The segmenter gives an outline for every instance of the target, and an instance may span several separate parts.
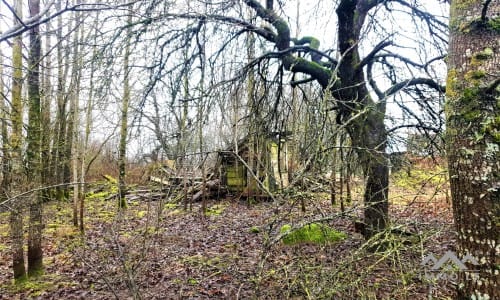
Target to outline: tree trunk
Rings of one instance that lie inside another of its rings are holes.
[[[57,23],[56,38],[58,42],[57,45],[57,90],[56,95],[57,109],[55,123],[54,143],[52,151],[52,158],[51,160],[53,176],[53,184],[64,183],[64,166],[66,159],[65,154],[66,122],[66,115],[67,101],[68,97],[65,97],[65,78],[67,78],[68,68],[64,62],[64,57],[69,57],[69,52],[63,48],[63,26],[62,17],[60,14],[57,18]],[[64,187],[59,186],[55,188],[55,199],[60,200],[64,200],[66,196]],[[62,4],[62,0],[56,0],[56,9],[60,11]]]
[[[498,100],[500,96],[498,74],[500,59],[498,44],[499,37],[498,16],[500,12],[500,1],[452,1],[451,7],[447,86],[446,90],[447,150],[452,200],[456,230],[458,234],[458,256],[462,258],[469,254],[479,265],[467,264],[468,270],[459,273],[458,295],[456,299],[500,299],[500,290],[498,286],[500,279],[499,270],[500,260],[498,255],[500,228],[499,144],[500,140],[499,104]]]
[[[352,67],[361,64],[358,44],[361,30],[368,11],[363,1],[342,1],[336,10],[339,20],[338,39],[339,49],[343,56],[339,66],[339,73],[340,87],[333,88],[332,93],[339,101],[338,122],[352,122],[346,128],[351,138],[352,144],[357,150],[361,163],[364,167],[364,174],[366,181],[364,200],[365,207],[364,216],[366,228],[364,236],[367,239],[385,228],[388,221],[388,162],[385,155],[387,140],[387,134],[384,122],[385,112],[385,107],[376,104],[372,99],[367,89],[363,72],[357,71]]]
[[[34,188],[41,186],[41,155],[40,151],[41,141],[41,117],[40,94],[39,71],[39,64],[41,57],[41,44],[39,30],[39,26],[35,26],[29,30],[30,44],[28,57],[29,61],[27,78],[28,80],[29,116],[27,135],[27,170]],[[28,239],[28,275],[38,275],[43,269],[42,257],[43,259],[42,242],[42,212],[41,193],[36,190],[33,194],[30,206],[30,211]],[[39,0],[30,0],[29,5],[31,16],[37,16],[40,10]]]
[[[73,38],[72,53],[73,51],[72,72],[71,78],[72,83],[69,121],[68,120],[67,148],[66,152],[68,157],[71,159],[73,190],[73,225],[77,228],[79,223],[78,220],[79,218],[78,209],[80,197],[80,185],[77,183],[79,179],[79,164],[82,154],[79,143],[80,122],[79,111],[81,80],[81,75],[82,57],[83,53],[79,47],[84,41],[79,39],[84,36],[84,25],[80,23],[80,12],[75,12],[75,23],[78,27]],[[75,2],[79,4],[80,0]]]
[[[14,38],[12,46],[12,62],[13,66],[12,83],[12,97],[11,101],[12,105],[11,115],[12,127],[12,132],[9,143],[6,136],[7,132],[3,132],[4,160],[2,186],[4,189],[2,194],[7,193],[11,190],[17,192],[21,187],[19,183],[22,179],[22,152],[21,147],[23,122],[22,121],[23,110],[22,99],[22,80],[23,76],[22,71],[22,39],[20,35]],[[21,280],[26,277],[23,243],[23,215],[22,204],[19,199],[11,203],[12,209],[10,216],[10,232],[12,240],[13,270],[14,280]],[[21,20],[22,16],[22,0],[16,0],[14,3],[14,12]],[[5,147],[10,145],[11,165],[6,164],[9,153]],[[9,167],[12,172],[12,177],[9,178]],[[15,18],[15,26],[20,22]],[[10,185],[13,182],[17,182],[17,184]],[[7,131],[7,128],[2,129]]]
[[[85,113],[85,131],[83,139],[83,143],[81,151],[80,171],[79,190],[79,210],[80,216],[79,221],[79,228],[81,233],[83,234],[85,229],[84,222],[85,194],[86,187],[85,183],[86,179],[86,172],[87,166],[86,153],[88,148],[90,136],[92,125],[92,111],[94,95],[95,94],[94,87],[94,75],[96,68],[97,62],[93,61],[92,60],[90,68],[89,89],[88,96]],[[92,57],[97,57],[97,42],[96,42],[98,34],[98,17],[99,13],[98,12],[94,22],[94,37],[92,49]]]
[[[50,22],[45,24],[45,40],[44,67],[42,70],[42,89],[41,122],[41,129],[43,133],[41,138],[42,180],[42,186],[49,186],[52,181],[52,175],[50,165],[50,161],[51,157],[50,153],[51,145],[51,140],[53,136],[51,129],[51,112],[52,98],[53,98],[51,82],[52,72],[52,65],[51,58],[52,60],[50,37]],[[46,202],[50,200],[51,196],[49,188],[42,190],[42,201]]]
[[[255,196],[258,184],[251,174],[257,174],[258,156],[258,150],[257,146],[258,142],[258,137],[260,130],[258,127],[259,121],[257,104],[254,100],[256,96],[256,85],[255,72],[254,68],[248,69],[247,76],[246,89],[247,105],[249,109],[249,114],[248,131],[247,135],[248,139],[248,164],[250,168],[246,170],[247,187],[247,203],[249,204],[257,200]],[[255,37],[252,32],[248,32],[246,36],[246,50],[247,60],[250,64],[255,58]],[[252,10],[248,10],[249,19],[253,20],[254,19]]]
[[[119,208],[126,208],[127,205],[125,195],[126,197],[126,184],[125,180],[126,172],[126,154],[128,127],[128,111],[130,99],[130,93],[131,91],[129,79],[130,68],[129,67],[131,35],[132,34],[131,27],[127,27],[127,33],[125,49],[123,70],[124,72],[124,80],[123,95],[121,111],[121,124],[120,131],[119,154],[118,160],[119,176],[118,180],[119,194]],[[132,14],[130,13],[127,20],[128,25],[132,22]]]
[[[24,279],[26,275],[23,245],[23,219],[21,205],[18,200],[10,204],[11,208],[10,219],[10,234],[12,241],[11,252],[12,250],[13,274],[16,281]],[[0,110],[1,120],[0,124],[1,128],[2,148],[2,179],[0,189],[0,201],[4,201],[8,199],[11,194],[12,190],[12,145],[9,137],[7,121],[9,117],[5,98],[0,100]],[[3,55],[0,49],[0,74],[3,74]],[[3,77],[0,81],[0,94],[4,95],[4,90]],[[13,84],[13,93],[14,91],[14,85],[19,84],[14,77]],[[17,41],[17,37],[14,41],[14,49]],[[16,65],[12,65],[15,71],[16,69]],[[16,5],[15,10],[21,6]],[[20,86],[15,87],[18,88],[20,92]],[[13,51],[15,57],[15,49]],[[20,66],[17,67],[20,71]],[[14,104],[14,98],[12,102]]]

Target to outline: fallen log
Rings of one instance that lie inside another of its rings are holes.
[[[206,193],[208,197],[212,196],[213,192],[222,190],[221,189],[221,183],[219,179],[213,179],[215,180],[210,180],[206,182],[205,183],[205,187],[203,190],[203,184],[196,186],[200,188],[199,189],[192,197],[191,201],[193,202],[197,201],[202,198],[205,193]]]

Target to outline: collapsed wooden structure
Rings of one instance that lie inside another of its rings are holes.
[[[215,164],[206,175],[204,181],[197,171],[176,167],[174,163],[164,164],[156,167],[154,172],[150,174],[149,180],[162,186],[184,189],[184,195],[189,194],[191,201],[196,201],[204,197],[218,196],[229,193],[237,197],[268,197],[288,186],[288,171],[289,157],[287,141],[287,135],[280,133],[272,133],[263,138],[251,137],[243,139],[232,147],[216,152]]]
[[[234,148],[218,152],[218,163],[217,168],[220,175],[221,182],[230,192],[250,197],[257,196],[267,197],[271,193],[275,193],[288,186],[288,169],[289,155],[286,135],[279,133],[273,133],[262,139],[248,137],[239,142]]]

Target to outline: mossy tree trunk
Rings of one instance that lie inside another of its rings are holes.
[[[51,111],[53,95],[51,82],[52,74],[52,58],[51,37],[50,33],[52,29],[51,28],[50,22],[45,24],[45,34],[43,67],[41,71],[41,80],[42,84],[41,93],[41,117],[41,129],[43,133],[41,139],[42,181],[42,186],[46,187],[50,185],[52,176],[50,162],[51,157],[50,153],[53,134],[51,120]],[[42,190],[42,199],[44,203],[51,199],[51,190],[49,188]]]
[[[39,66],[41,58],[41,42],[38,25],[30,29],[29,34],[29,38],[30,42],[28,60],[28,72],[27,76],[28,82],[29,112],[28,116],[27,145],[27,152],[26,156],[27,170],[33,187],[38,188],[41,184],[41,116],[39,70]],[[34,191],[30,205],[28,243],[28,275],[38,275],[43,270],[42,231],[42,208],[41,195],[40,191]],[[40,8],[39,0],[29,0],[29,10],[32,16],[38,15]]]
[[[500,58],[498,44],[500,36],[499,20],[500,1],[451,1],[450,34],[447,88],[446,92],[447,150],[452,199],[455,222],[458,235],[458,250],[460,258],[470,254],[480,265],[467,265],[471,271],[460,272],[457,299],[500,299],[500,290],[498,286],[500,279],[499,271],[500,260],[498,255],[500,230],[500,207],[499,164],[500,122],[499,118],[500,104],[499,74]]]
[[[13,41],[12,48],[12,62],[13,66],[12,81],[12,90],[11,88],[12,97],[11,101],[12,105],[11,113],[12,131],[9,142],[7,137],[3,135],[4,155],[4,165],[9,154],[9,152],[6,146],[10,145],[11,162],[11,166],[5,164],[3,167],[4,176],[2,180],[3,190],[4,193],[11,191],[19,192],[21,188],[19,182],[22,182],[22,152],[21,148],[23,123],[22,118],[23,113],[22,96],[22,83],[23,79],[22,68],[22,36],[16,36]],[[12,240],[13,275],[15,280],[21,280],[26,277],[23,243],[23,225],[22,204],[18,199],[11,204],[12,208],[10,215],[10,232]],[[22,17],[22,0],[16,0],[14,3],[14,13],[20,19],[14,18],[15,25],[19,25],[19,21]],[[11,168],[11,177],[7,169]]]

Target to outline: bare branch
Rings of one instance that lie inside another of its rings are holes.
[[[391,41],[383,41],[373,48],[373,49],[356,67],[356,71],[358,71],[363,70],[361,69],[375,58],[377,53],[384,49],[384,48],[393,44],[393,42]]]
[[[0,42],[11,38],[21,34],[35,27],[48,22],[56,17],[68,12],[87,11],[94,11],[111,10],[126,6],[136,2],[137,1],[133,1],[129,3],[116,5],[100,4],[77,4],[72,6],[68,6],[51,14],[46,17],[41,17],[47,14],[53,5],[56,0],[53,0],[46,5],[46,6],[40,13],[24,20],[19,24],[7,30],[2,34],[0,36]]]
[[[394,85],[388,89],[384,92],[385,97],[387,97],[396,93],[407,87],[411,86],[420,85],[426,85],[436,90],[437,91],[444,93],[445,91],[445,87],[440,85],[435,81],[429,78],[414,78],[406,80],[405,80]]]

